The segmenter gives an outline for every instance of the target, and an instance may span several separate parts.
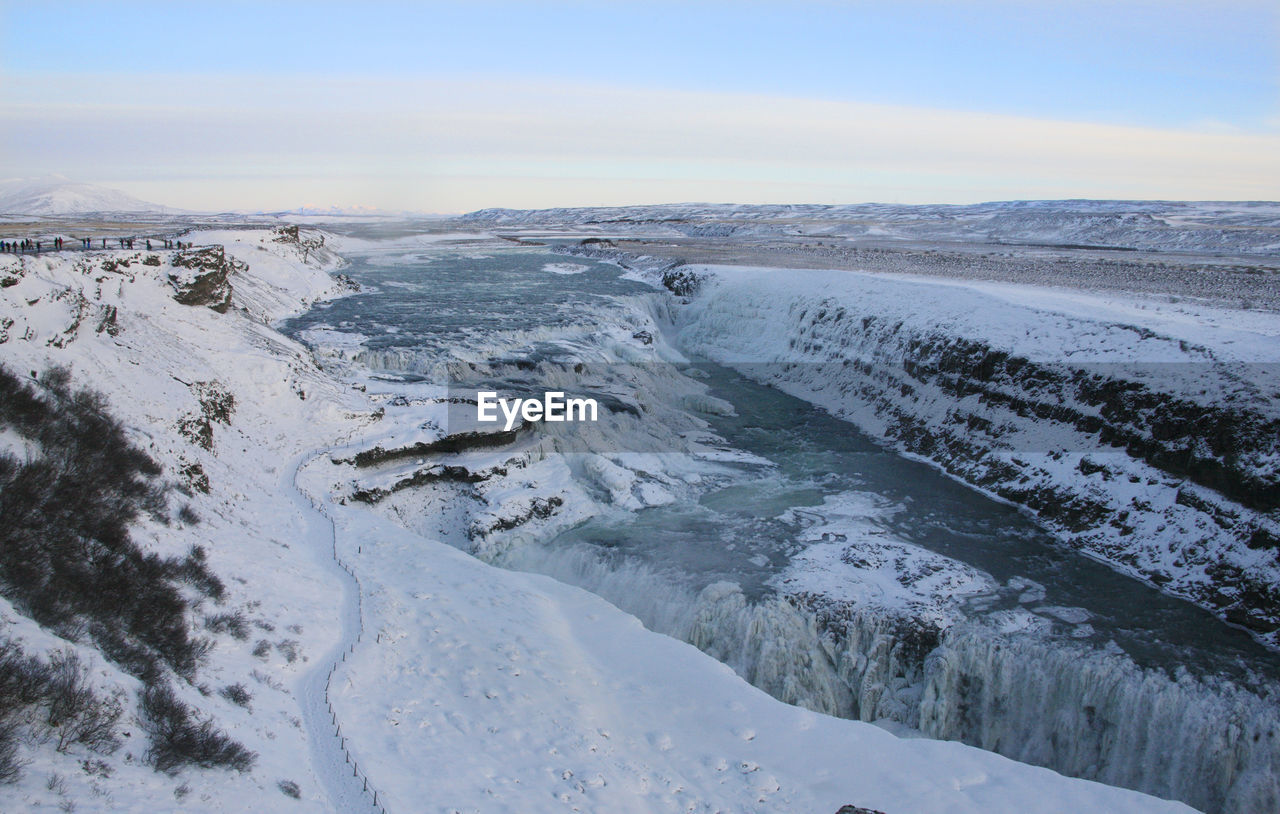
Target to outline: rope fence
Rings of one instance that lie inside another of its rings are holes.
[[[357,605],[357,632],[354,641],[343,651],[340,659],[332,664],[326,677],[324,693],[327,707],[330,714],[333,736],[337,739],[347,765],[351,766],[353,777],[361,782],[363,795],[369,799],[374,810],[381,814],[387,814],[377,789],[371,782],[347,747],[347,739],[342,733],[330,695],[333,678],[340,665],[346,661],[348,655],[353,654],[356,644],[362,642],[364,631],[363,592],[359,581],[352,567],[343,561],[338,552],[336,536],[336,525],[333,519],[318,501],[307,495],[314,509],[329,521],[331,532],[332,555],[335,562],[350,576],[356,587]]]

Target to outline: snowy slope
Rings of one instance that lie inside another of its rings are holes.
[[[249,629],[248,639],[210,632],[198,616],[195,631],[216,641],[208,664],[198,672],[197,686],[178,685],[184,701],[215,717],[217,724],[260,755],[252,774],[187,770],[171,778],[141,764],[147,746],[131,703],[126,709],[126,746],[108,758],[110,778],[93,777],[80,769],[82,756],[32,744],[20,782],[0,788],[0,810],[13,811],[60,804],[57,793],[45,787],[51,772],[64,778],[68,795],[84,809],[155,810],[178,804],[198,810],[261,810],[261,800],[286,800],[276,783],[291,780],[302,788],[298,811],[332,811],[321,777],[306,758],[309,740],[294,687],[337,640],[339,571],[325,567],[305,541],[306,517],[285,500],[293,480],[289,462],[316,440],[346,431],[363,405],[319,375],[302,348],[278,335],[263,323],[289,302],[293,311],[340,289],[327,272],[290,259],[288,247],[273,242],[269,234],[240,232],[228,255],[249,260],[249,268],[232,267],[233,309],[222,315],[203,305],[179,305],[169,278],[188,271],[171,264],[181,252],[71,252],[0,261],[0,347],[6,367],[20,372],[57,364],[70,366],[74,384],[100,389],[141,446],[165,466],[165,476],[193,490],[189,501],[201,522],[167,527],[147,522],[134,533],[140,545],[165,555],[179,554],[195,543],[207,548],[211,567],[227,584],[229,596],[223,605],[206,604],[200,615],[241,612]],[[235,407],[229,425],[214,424],[212,449],[205,449],[179,431],[183,421],[198,413],[201,383],[216,383],[234,395]],[[6,634],[21,639],[29,651],[40,652],[61,644],[23,618],[6,610]],[[216,691],[239,682],[252,694],[249,710],[225,701]],[[102,683],[136,693],[137,682],[106,664],[100,671]],[[209,479],[207,495],[193,484],[197,470]],[[258,641],[266,641],[263,655],[252,654]]]
[[[0,180],[0,214],[15,214],[43,216],[73,215],[105,212],[165,214],[182,211],[143,201],[118,190],[85,183],[79,183],[57,175],[49,176]]]
[[[231,592],[225,610],[242,609],[254,631],[244,642],[223,634],[198,678],[211,689],[242,680],[253,691],[252,712],[188,686],[182,694],[260,755],[250,774],[187,771],[170,778],[140,765],[141,735],[111,758],[110,778],[81,771],[79,755],[36,746],[20,783],[0,788],[0,809],[19,810],[71,801],[91,810],[372,811],[371,788],[386,811],[826,811],[851,802],[892,812],[1101,810],[1116,812],[1186,811],[1186,807],[1036,769],[961,744],[898,739],[872,726],[827,717],[775,702],[691,647],[655,634],[597,598],[546,579],[498,570],[351,507],[327,504],[332,464],[313,452],[389,431],[368,399],[317,369],[304,349],[269,328],[267,322],[341,290],[325,273],[302,262],[299,244],[264,231],[192,236],[225,243],[231,310],[176,303],[170,277],[185,278],[178,254],[134,252],[69,253],[0,260],[4,363],[21,370],[66,363],[78,383],[92,383],[170,474],[197,463],[209,478],[209,492],[192,495],[199,525],[139,528],[140,543],[168,554],[201,542]],[[195,384],[216,381],[236,396],[231,423],[216,426],[211,450],[195,444],[177,429],[198,403]],[[7,631],[36,651],[59,643],[6,608]],[[120,671],[102,663],[97,680],[130,689]],[[299,784],[301,800],[290,800],[276,785],[287,779]],[[52,771],[64,778],[65,793],[47,779]],[[306,497],[293,487],[298,466]]]

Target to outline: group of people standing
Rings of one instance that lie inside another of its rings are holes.
[[[42,250],[43,242],[38,240],[34,241],[27,239],[13,241],[0,241],[0,251],[17,253],[31,251],[38,252]]]
[[[45,250],[45,241],[41,240],[21,239],[9,241],[0,240],[0,252],[23,253],[30,252],[39,253]],[[175,248],[179,249],[190,248],[192,244],[165,238],[157,240],[163,244],[163,248]],[[136,238],[132,237],[120,237],[116,239],[120,249],[133,249]],[[65,243],[64,238],[56,237],[49,241],[49,250],[56,251],[63,250]],[[94,238],[82,237],[80,240],[82,249],[88,250],[93,248]],[[153,247],[152,239],[145,239],[145,248],[150,251]],[[108,238],[101,238],[101,248],[105,250],[108,246]]]

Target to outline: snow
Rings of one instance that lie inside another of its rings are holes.
[[[1034,358],[1049,359],[1070,349],[1074,355],[1086,353],[1092,361],[1108,361],[1119,358],[1127,362],[1185,361],[1190,358],[1180,345],[1174,353],[1173,342],[1185,342],[1210,352],[1201,357],[1264,364],[1280,362],[1280,320],[1274,312],[1222,308],[1203,303],[1127,293],[1099,292],[1001,282],[960,280],[877,274],[878,284],[889,287],[890,296],[915,296],[922,293],[937,304],[953,296],[962,297],[954,309],[962,314],[965,306],[980,307],[983,298],[1044,314],[1054,320],[1056,329],[1035,330],[1030,337],[1045,344],[1028,343],[1025,323],[1023,336],[996,334],[997,339],[1026,350]],[[1109,341],[1111,353],[1104,354],[1101,342],[1080,349],[1076,345],[1082,337],[1091,339],[1093,334],[1075,329],[1081,324],[1126,328],[1137,325],[1157,333],[1169,352],[1156,354],[1154,343],[1136,346],[1141,356],[1124,355],[1123,342]],[[987,306],[983,312],[971,312],[969,316],[1002,313],[997,307]],[[901,280],[909,286],[893,290],[894,280]],[[1073,338],[1070,346],[1060,342],[1067,333]],[[976,326],[970,318],[966,326],[971,333]]]
[[[156,810],[177,804],[190,811],[354,811],[370,804],[361,776],[387,811],[655,811],[827,811],[849,802],[893,812],[1187,811],[1185,806],[1032,768],[958,743],[900,739],[874,726],[825,716],[775,701],[699,650],[647,630],[634,618],[590,594],[543,577],[498,570],[429,537],[409,532],[358,506],[330,503],[343,473],[328,450],[362,448],[401,428],[376,421],[378,402],[318,369],[305,349],[271,329],[269,323],[339,290],[325,271],[337,262],[311,257],[311,266],[264,231],[198,235],[196,242],[219,241],[249,268],[234,275],[233,309],[225,314],[175,303],[165,279],[170,265],[144,266],[132,252],[69,253],[0,261],[19,281],[0,291],[0,313],[9,318],[4,361],[19,371],[66,363],[76,382],[103,390],[113,410],[171,473],[194,461],[208,472],[212,491],[190,498],[203,522],[192,527],[145,525],[136,532],[142,545],[167,554],[201,543],[231,592],[224,610],[243,608],[272,649],[264,659],[250,654],[254,644],[221,636],[198,680],[214,687],[242,680],[255,692],[251,712],[185,686],[181,694],[260,755],[248,774],[187,770],[171,778],[142,766],[140,736],[110,759],[111,779],[90,779],[78,768],[82,756],[38,748],[20,783],[0,788],[0,807],[13,810],[58,804],[45,779],[57,770],[77,803],[104,809]],[[237,399],[231,425],[216,427],[213,451],[198,448],[176,431],[178,420],[197,406],[191,382],[220,381]],[[62,644],[6,608],[7,635],[18,635],[34,649]],[[96,668],[104,684],[134,686],[117,669],[103,663]],[[275,785],[286,778],[301,785],[302,800],[286,802]],[[117,309],[118,334],[94,328],[111,307]],[[290,661],[279,645],[295,640],[301,657]],[[130,265],[113,272],[100,264],[130,258]]]
[[[805,301],[820,304],[825,297],[838,304],[858,302],[862,311],[915,326],[934,326],[950,335],[980,338],[992,345],[1037,361],[1138,362],[1195,362],[1215,359],[1256,363],[1280,363],[1280,314],[1234,311],[1192,303],[1170,303],[1142,296],[1068,290],[1006,283],[929,278],[863,272],[694,265],[685,267],[695,274],[711,274],[713,289],[748,291],[755,298],[754,311],[761,315],[781,311],[781,304]],[[757,343],[760,350],[749,358],[758,362],[780,342],[779,336],[770,336]],[[1151,330],[1157,335],[1133,342],[1135,326]],[[720,298],[713,293],[700,301],[709,302]],[[1195,346],[1190,352],[1180,342]]]
[[[549,273],[565,275],[570,275],[579,274],[589,270],[589,266],[571,263],[548,263],[543,265],[543,270]]]
[[[788,593],[817,595],[852,604],[860,609],[880,608],[896,614],[910,609],[914,618],[931,620],[943,627],[962,618],[955,610],[956,604],[965,597],[994,593],[998,586],[989,575],[962,563],[890,535],[877,521],[893,510],[871,494],[845,493],[827,498],[821,506],[787,511],[791,516],[806,516],[812,520],[800,538],[809,543],[774,580],[777,586]]]
[[[42,453],[38,442],[26,437],[9,427],[0,427],[0,454],[11,455],[20,460],[38,459]]]

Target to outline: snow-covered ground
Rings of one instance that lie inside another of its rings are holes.
[[[0,341],[6,365],[21,372],[59,363],[71,367],[74,383],[95,387],[171,477],[198,464],[210,484],[190,499],[201,523],[167,527],[146,523],[135,532],[143,546],[167,554],[201,543],[230,590],[224,607],[207,611],[243,610],[254,629],[246,641],[219,634],[208,662],[182,694],[260,756],[249,774],[187,770],[172,778],[141,765],[144,735],[130,718],[128,744],[109,759],[110,777],[82,770],[83,755],[29,743],[23,777],[0,789],[0,808],[53,807],[68,799],[88,810],[353,811],[377,801],[386,811],[833,811],[848,802],[892,812],[1179,811],[1186,806],[1055,774],[956,743],[898,738],[874,727],[780,704],[698,650],[644,629],[637,620],[591,595],[541,577],[498,570],[441,543],[392,525],[369,511],[329,502],[333,464],[323,450],[369,444],[404,428],[368,396],[318,370],[305,348],[274,331],[268,323],[342,290],[329,274],[337,260],[261,230],[192,235],[195,244],[225,243],[232,308],[225,312],[176,302],[170,277],[188,280],[172,252],[82,252],[0,260]],[[199,409],[200,385],[215,382],[236,397],[230,424],[216,424],[210,450],[179,432],[184,418]],[[8,607],[3,632],[36,653],[62,644]],[[97,658],[94,681],[135,693],[137,683]],[[241,681],[254,693],[250,710],[220,700],[216,688]],[[296,781],[301,800],[290,800],[277,785]]]

